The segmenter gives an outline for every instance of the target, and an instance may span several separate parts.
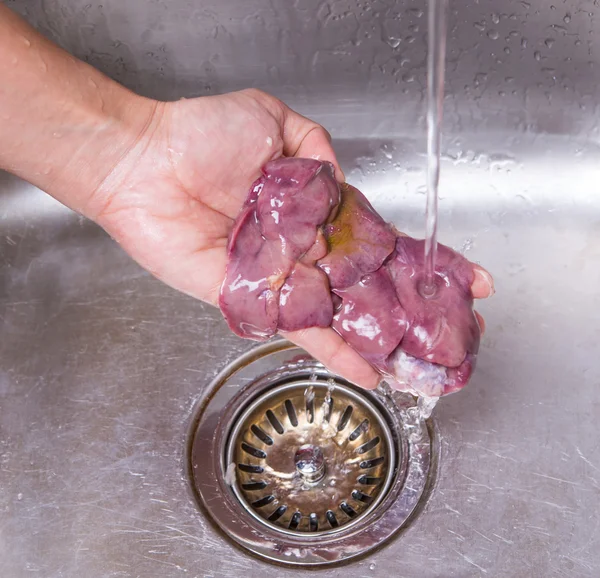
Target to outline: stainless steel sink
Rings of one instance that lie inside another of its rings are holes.
[[[438,477],[425,510],[394,541],[362,561],[321,571],[322,576],[579,576],[597,576],[600,571],[598,508],[600,496],[600,366],[597,355],[600,336],[600,146],[597,105],[600,100],[600,52],[594,36],[599,10],[594,2],[499,2],[453,2],[449,44],[448,91],[442,172],[440,238],[495,274],[497,295],[479,307],[488,322],[478,369],[469,388],[440,402],[433,415],[442,441]],[[196,506],[185,470],[186,442],[196,401],[221,368],[254,345],[232,336],[216,310],[167,288],[138,267],[100,230],[13,176],[0,173],[0,576],[297,576],[305,571],[272,566],[237,549],[209,523]],[[330,128],[348,180],[363,189],[384,216],[415,236],[423,233],[425,26],[422,1],[391,1],[233,0],[221,1],[20,0],[7,2],[52,38],[137,91],[161,98],[201,95],[253,85],[269,90]]]

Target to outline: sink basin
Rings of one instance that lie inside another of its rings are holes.
[[[440,208],[440,239],[486,267],[495,275],[497,295],[478,307],[488,323],[476,373],[467,389],[440,401],[433,414],[442,447],[436,480],[425,510],[388,546],[346,567],[323,570],[322,576],[529,576],[597,576],[600,571],[599,532],[596,512],[600,493],[600,366],[596,356],[600,332],[600,142],[592,103],[598,102],[599,47],[588,43],[598,9],[589,3],[501,2],[492,8],[473,1],[457,4],[450,23],[448,91]],[[133,263],[103,231],[15,177],[0,172],[0,513],[0,576],[297,576],[305,571],[272,566],[237,549],[208,522],[195,503],[185,471],[186,446],[195,404],[219,370],[254,345],[231,335],[217,310],[169,289]],[[421,14],[422,2],[345,2],[236,0],[132,2],[81,0],[36,3],[8,2],[53,39],[136,90],[162,98],[199,95],[253,85],[270,90],[329,128],[348,181],[362,189],[384,217],[414,236],[423,235],[425,198],[423,100],[426,17]]]

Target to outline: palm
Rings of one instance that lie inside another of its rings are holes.
[[[132,154],[123,161],[125,177],[98,218],[99,223],[111,233],[135,259],[159,278],[177,289],[209,302],[216,303],[219,287],[225,272],[227,237],[251,182],[259,175],[260,167],[271,158],[282,154],[281,129],[275,117],[252,96],[244,92],[225,96],[182,101],[167,105],[152,134],[145,135],[141,155]]]

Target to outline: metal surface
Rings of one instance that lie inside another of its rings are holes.
[[[387,391],[359,392],[354,386],[330,374],[302,350],[281,339],[251,350],[224,368],[207,389],[194,415],[189,454],[189,471],[193,487],[201,507],[226,536],[253,553],[279,563],[312,566],[342,562],[363,555],[382,545],[401,529],[405,529],[423,507],[433,480],[439,447],[425,422],[418,418],[414,399],[410,396]],[[296,470],[297,448],[305,448],[310,462],[321,455],[326,470],[321,480],[308,483]]]
[[[322,450],[319,446],[308,444],[302,444],[294,454],[293,461],[296,472],[305,483],[316,483],[322,480],[327,470],[326,466],[325,457]]]
[[[260,517],[270,521],[276,526],[300,532],[325,532],[358,523],[363,513],[377,505],[377,498],[384,495],[394,470],[394,447],[390,432],[379,412],[368,400],[341,384],[321,382],[299,380],[260,395],[239,419],[230,439],[228,455],[230,463],[237,467],[235,488],[243,503]],[[260,467],[262,471],[244,471],[241,465]]]
[[[439,239],[485,265],[496,277],[497,296],[479,307],[488,323],[476,374],[469,388],[440,402],[433,413],[442,439],[439,475],[427,507],[405,533],[366,559],[318,573],[323,577],[366,576],[444,577],[453,576],[596,577],[600,571],[598,509],[600,477],[598,344],[600,340],[600,149],[599,144],[600,44],[597,40],[599,9],[591,0],[554,2],[540,0],[481,2],[450,2],[447,97],[445,102]],[[252,346],[231,335],[215,310],[167,288],[134,265],[106,235],[17,179],[0,174],[0,575],[10,577],[131,576],[296,577],[302,570],[272,567],[235,548],[197,511],[184,474],[185,442],[193,407],[219,369]],[[20,0],[9,3],[61,44],[134,89],[164,98],[199,95],[253,85],[272,91],[329,128],[348,180],[364,190],[379,211],[409,233],[423,235],[425,38],[422,0],[355,2],[232,0]]]

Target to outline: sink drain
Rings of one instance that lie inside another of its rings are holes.
[[[258,347],[226,367],[213,382],[199,405],[190,440],[189,466],[192,485],[200,504],[227,536],[254,553],[278,562],[309,565],[337,562],[366,553],[390,537],[405,524],[424,496],[432,468],[431,436],[427,424],[415,419],[412,397],[383,391],[367,392],[326,371],[324,367],[293,344],[279,340]]]
[[[320,383],[315,375],[312,381],[300,381],[278,387],[259,396],[240,417],[232,432],[227,453],[227,463],[235,464],[236,480],[232,487],[238,498],[249,512],[279,529],[299,533],[325,533],[358,523],[363,515],[374,508],[387,491],[394,471],[394,450],[391,432],[377,408],[365,398],[340,383]]]

